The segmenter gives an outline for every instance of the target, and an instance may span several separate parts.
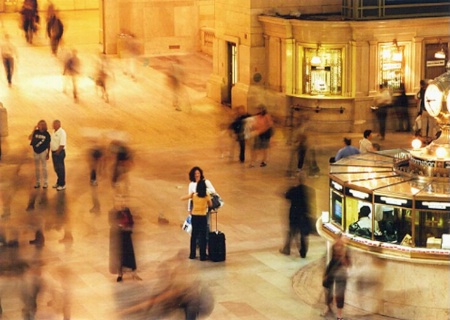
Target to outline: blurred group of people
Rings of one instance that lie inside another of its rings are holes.
[[[65,28],[58,11],[53,3],[49,2],[47,8],[45,22],[45,32],[50,44],[51,53],[62,61],[62,73],[64,78],[63,89],[64,93],[71,91],[74,101],[78,102],[79,97],[78,88],[78,79],[81,73],[81,63],[77,49],[59,49],[62,42]],[[32,44],[34,34],[38,31],[41,20],[39,13],[37,0],[24,0],[20,13],[22,19],[21,24],[27,42]],[[110,80],[114,79],[114,75],[110,68],[106,55],[100,54],[95,64],[95,69],[92,77],[98,93],[99,89],[101,96],[107,104],[109,101],[109,95],[107,90],[110,85]],[[10,35],[4,29],[4,35],[0,45],[2,60],[8,85],[11,86],[18,59],[18,52],[14,44],[12,43]],[[128,41],[123,50],[130,53],[123,57],[127,62],[126,70],[134,79],[135,75],[134,57],[136,53],[135,44]]]

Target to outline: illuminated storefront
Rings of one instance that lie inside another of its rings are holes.
[[[292,19],[276,16],[263,15],[258,18],[264,28],[266,67],[265,87],[282,94],[274,104],[286,106],[286,110],[295,107],[305,113],[309,113],[312,126],[316,131],[337,132],[362,132],[368,128],[377,130],[376,117],[370,109],[381,84],[387,84],[394,94],[404,83],[410,104],[409,114],[412,122],[416,115],[416,105],[415,96],[419,89],[420,80],[429,77],[434,77],[445,71],[445,65],[448,59],[448,45],[450,37],[449,17],[410,19],[356,21],[342,20],[342,16],[331,16],[324,20],[301,18]],[[390,110],[392,117],[388,116],[387,130],[396,130],[396,124],[394,110]]]

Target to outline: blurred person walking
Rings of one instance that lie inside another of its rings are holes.
[[[239,161],[244,164],[245,161],[245,157],[246,139],[244,130],[245,120],[251,115],[246,112],[244,106],[238,106],[236,109],[236,117],[232,123],[230,124],[229,128],[234,134],[235,138],[239,145]]]
[[[99,89],[100,89],[102,95],[102,99],[107,103],[109,102],[109,98],[107,88],[107,84],[109,77],[110,79],[109,65],[106,54],[100,54],[99,59],[98,57],[97,64],[94,79],[96,87],[96,92],[98,88]]]
[[[385,84],[380,85],[380,91],[375,97],[374,101],[375,105],[376,116],[378,120],[379,128],[379,132],[381,140],[385,140],[386,124],[388,110],[392,105],[392,96],[389,88],[387,83],[383,83]]]
[[[1,51],[2,59],[8,84],[10,87],[12,84],[12,78],[14,73],[15,65],[15,61],[17,58],[17,51],[14,45],[11,43],[9,34],[5,34],[4,39],[4,40],[1,45]]]
[[[42,172],[43,188],[48,188],[48,180],[47,161],[49,158],[51,137],[48,131],[47,124],[45,120],[40,120],[35,127],[33,131],[29,136],[30,144],[32,146],[35,166],[35,172],[36,182],[33,188],[39,188],[41,185],[41,170]]]
[[[113,140],[110,144],[110,151],[114,157],[114,161],[112,171],[112,186],[117,187],[121,184],[123,184],[123,187],[126,188],[128,184],[128,182],[126,178],[126,174],[130,169],[132,165],[132,159],[131,152],[124,142],[116,140]]]
[[[64,26],[62,22],[58,16],[56,15],[56,11],[54,10],[49,10],[48,12],[46,29],[47,31],[47,36],[49,37],[50,41],[51,48],[52,54],[56,56],[58,51],[58,47],[59,45],[64,32]]]
[[[116,281],[120,283],[123,279],[124,268],[132,269],[132,279],[141,280],[136,273],[136,262],[132,238],[132,234],[134,225],[134,220],[129,208],[125,206],[124,200],[118,195],[115,200],[114,208],[109,213],[110,235],[110,258],[109,269],[111,273],[118,274]]]
[[[279,250],[279,252],[286,255],[290,255],[291,242],[299,236],[299,240],[296,240],[297,246],[301,257],[305,259],[308,249],[308,237],[311,231],[312,227],[310,223],[310,214],[312,214],[307,188],[304,184],[305,178],[302,172],[298,177],[298,185],[289,189],[285,194],[285,198],[291,202],[289,213],[289,228],[283,248]]]
[[[337,320],[343,320],[342,316],[345,299],[345,293],[347,282],[347,270],[351,263],[349,251],[346,246],[347,239],[340,233],[334,244],[331,246],[331,259],[326,268],[322,284],[325,290],[325,297],[326,307],[321,315],[326,316],[333,313],[332,308],[333,299],[335,300],[337,308],[336,317],[337,315]]]
[[[52,154],[52,159],[55,172],[57,175],[57,181],[53,186],[57,191],[61,191],[66,189],[65,164],[64,160],[65,162],[67,140],[67,136],[65,130],[61,126],[61,120],[53,120],[53,127],[54,131],[51,137],[50,146]]]
[[[198,239],[200,254],[200,261],[204,261],[207,260],[206,250],[207,232],[207,216],[208,208],[212,206],[211,197],[207,192],[207,188],[205,180],[201,180],[196,183],[196,192],[186,195],[188,196],[181,197],[181,200],[186,200],[191,199],[192,203],[192,209],[191,213],[192,217],[191,221],[192,225],[192,231],[190,241],[190,252],[189,259],[196,259],[196,249],[197,241]]]
[[[411,130],[411,126],[409,114],[408,109],[408,97],[407,97],[404,83],[400,83],[400,90],[399,94],[395,96],[395,108],[398,121],[398,127],[397,131],[402,132],[410,132]]]
[[[425,106],[425,93],[428,85],[425,80],[420,80],[420,91],[416,94],[416,98],[418,102],[418,115],[420,115],[421,126],[420,124],[421,129],[420,133],[422,137],[426,139],[427,144],[431,138],[435,137],[437,130],[437,125],[436,121],[434,117],[430,116]]]
[[[185,250],[180,250],[175,256],[162,262],[157,268],[158,282],[153,287],[156,293],[144,298],[129,305],[121,306],[118,315],[120,319],[176,319],[195,320],[199,318],[208,317],[212,312],[214,308],[214,298],[213,294],[206,284],[201,281],[200,275],[197,269],[192,264],[186,263],[185,258],[186,254]],[[182,311],[184,316],[179,315]]]
[[[73,97],[76,103],[78,100],[78,90],[77,86],[78,76],[80,72],[80,60],[79,60],[77,51],[78,50],[74,49],[67,54],[64,60],[64,67],[63,74],[65,77],[64,88],[63,90],[66,94],[66,90],[69,85],[70,81],[72,85],[72,89]]]
[[[31,44],[32,44],[34,34],[37,30],[37,24],[39,23],[38,6],[37,0],[24,0],[20,13],[22,16],[22,27],[25,33],[26,41]]]
[[[251,155],[251,161],[249,167],[254,167],[257,157],[260,152],[262,153],[262,159],[259,167],[263,167],[267,166],[267,162],[268,150],[270,146],[270,140],[273,134],[273,121],[271,117],[267,112],[267,108],[263,105],[258,106],[259,111],[253,118],[252,125],[251,134],[254,138],[254,143]]]

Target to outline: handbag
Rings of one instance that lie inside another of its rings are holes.
[[[224,204],[224,202],[218,193],[214,193],[210,195],[211,197],[212,206],[208,209],[212,210],[215,210],[223,206]]]
[[[193,233],[192,232],[191,215],[188,215],[185,220],[181,227],[182,229],[183,230],[189,234]]]

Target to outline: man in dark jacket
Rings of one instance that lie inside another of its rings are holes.
[[[300,240],[298,244],[299,252],[301,257],[305,259],[308,248],[308,236],[311,231],[311,224],[309,218],[310,212],[311,214],[308,187],[304,185],[304,174],[299,174],[299,184],[296,186],[289,189],[285,195],[286,199],[290,200],[291,204],[289,212],[289,229],[287,234],[285,243],[283,248],[279,250],[281,254],[290,255],[291,240],[300,234]]]

